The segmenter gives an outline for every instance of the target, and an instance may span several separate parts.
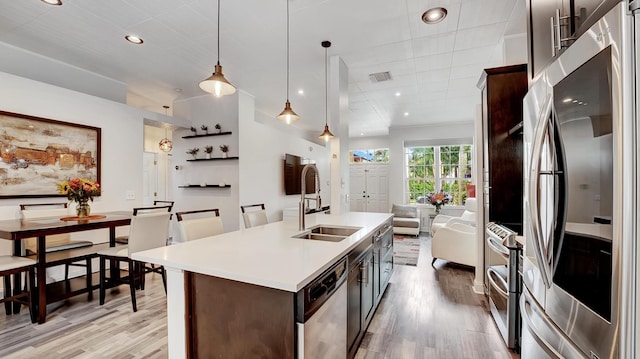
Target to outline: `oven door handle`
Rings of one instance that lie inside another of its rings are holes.
[[[491,249],[507,258],[508,258],[510,254],[508,249],[501,243],[496,239],[489,234],[487,238],[487,243]]]
[[[506,288],[508,288],[508,284],[504,278],[500,275],[498,271],[491,267],[488,267],[486,271],[489,282],[492,288],[494,288],[497,292],[499,294],[506,299],[510,298]],[[495,279],[501,283],[499,285]]]
[[[551,288],[551,278],[548,258],[549,252],[544,247],[541,224],[539,204],[540,186],[540,174],[541,159],[543,148],[543,143],[549,127],[552,110],[552,98],[549,93],[544,101],[540,115],[538,119],[533,141],[533,146],[531,156],[531,160],[529,188],[529,208],[531,216],[532,235],[534,251],[543,282],[547,288]]]

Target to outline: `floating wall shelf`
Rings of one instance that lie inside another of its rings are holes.
[[[224,160],[236,160],[240,158],[236,156],[233,157],[227,157],[225,158],[221,157],[205,158],[187,159],[187,161],[205,161]]]
[[[183,139],[195,138],[204,137],[214,136],[229,135],[233,133],[230,131],[226,132],[212,133],[202,134],[190,135],[186,136],[182,136]]]
[[[229,188],[232,186],[230,185],[226,185],[222,186],[218,185],[208,185],[204,186],[198,185],[190,185],[186,186],[177,186],[180,188]]]

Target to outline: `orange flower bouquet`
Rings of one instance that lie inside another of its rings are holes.
[[[440,192],[434,193],[428,193],[427,196],[427,202],[432,205],[436,207],[436,213],[439,213],[441,209],[445,204],[449,203],[451,199],[448,193],[441,191]]]
[[[93,201],[93,197],[101,194],[101,188],[98,182],[76,177],[58,184],[58,192],[67,196],[68,200],[77,202],[76,211],[78,217],[84,217],[88,216],[90,212],[90,208],[88,204],[89,200]]]

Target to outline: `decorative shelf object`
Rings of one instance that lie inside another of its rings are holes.
[[[178,188],[229,188],[232,186],[228,184],[223,186],[219,185],[208,185],[204,186],[198,185],[188,185],[178,186]]]
[[[232,156],[228,157],[221,157],[203,158],[188,159],[185,161],[190,161],[188,162],[195,161],[205,161],[224,160],[235,160],[240,158],[237,156],[230,157]]]
[[[226,131],[228,132],[211,133],[203,134],[198,134],[192,135],[182,136],[183,139],[195,138],[204,137],[214,136],[229,135],[233,133],[230,131]]]

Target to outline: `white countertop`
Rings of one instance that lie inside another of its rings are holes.
[[[329,215],[321,213],[306,216],[306,228],[319,224],[343,226],[363,227],[358,232],[339,242],[300,239],[291,237],[299,233],[297,220],[287,220],[187,242],[140,252],[132,254],[132,259],[162,265],[166,268],[172,268],[214,276],[292,292],[297,292],[336,261],[346,255],[379,226],[391,217],[391,213],[373,213],[351,212],[340,215]]]

